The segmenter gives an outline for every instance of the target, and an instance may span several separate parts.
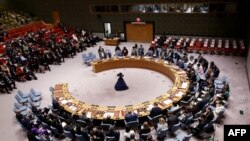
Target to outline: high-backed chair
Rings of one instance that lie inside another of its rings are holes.
[[[171,135],[175,135],[175,132],[180,129],[181,123],[180,122],[176,124],[171,127],[169,131],[171,132],[169,132]]]
[[[49,91],[53,94],[54,92],[54,88],[53,87],[49,87]]]
[[[194,98],[194,96],[193,96],[187,101],[181,100],[180,103],[181,106],[186,106],[190,104],[190,103]]]
[[[150,134],[151,133],[147,133],[145,134],[141,134],[140,136],[140,140],[142,141],[146,141],[148,137]]]
[[[165,140],[163,139],[167,136],[169,129],[167,128],[163,128],[158,131],[157,132],[157,138],[160,140]]]
[[[189,141],[191,139],[192,135],[193,134],[189,134],[184,136],[180,136],[178,135],[177,137],[178,141]]]
[[[76,134],[75,133],[76,140],[79,141],[86,141],[86,139],[82,136],[84,135]]]
[[[65,130],[63,131],[66,138],[67,139],[71,141],[74,140],[74,137],[70,131]]]
[[[42,95],[42,92],[38,91],[36,91],[32,88],[31,87],[30,92],[36,97],[38,97]]]
[[[152,125],[156,126],[159,121],[159,117],[160,118],[164,116],[161,114],[154,117],[148,116],[147,116]]]
[[[134,121],[132,121],[126,122],[128,121],[124,120],[125,126],[129,126],[131,129],[138,130],[139,124],[139,120],[138,119]]]

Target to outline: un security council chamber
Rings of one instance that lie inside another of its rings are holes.
[[[0,128],[1,140],[6,141],[223,141],[227,141],[229,136],[232,140],[241,140],[231,136],[238,135],[230,128],[247,127],[246,136],[250,126],[250,85],[249,81],[250,75],[250,26],[249,17],[250,9],[247,2],[235,0],[18,0],[0,0],[0,123],[2,127]]]

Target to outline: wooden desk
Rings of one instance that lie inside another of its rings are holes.
[[[115,38],[111,39],[104,38],[103,40],[104,40],[105,45],[110,45],[117,46],[119,43],[119,38]]]
[[[93,67],[93,71],[97,73],[106,70],[117,68],[126,68],[124,67],[133,68],[144,68],[154,70],[159,72],[170,77],[173,82],[174,82],[174,86],[169,90],[164,93],[160,96],[154,99],[140,103],[132,105],[116,106],[107,106],[95,105],[87,103],[80,101],[72,96],[68,91],[68,84],[58,84],[55,86],[54,97],[65,110],[71,113],[81,115],[82,112],[86,112],[88,117],[95,119],[104,119],[108,114],[111,115],[112,119],[117,120],[124,120],[124,117],[127,111],[131,110],[137,112],[140,117],[149,115],[150,109],[155,101],[159,103],[159,107],[163,110],[172,106],[173,102],[179,101],[189,88],[189,81],[186,80],[186,73],[182,70],[177,67],[178,66],[168,64],[162,60],[145,59],[137,58],[112,58],[112,59],[97,61],[92,63]]]

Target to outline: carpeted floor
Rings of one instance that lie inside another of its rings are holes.
[[[73,95],[81,100],[94,104],[111,105],[122,105],[138,103],[158,96],[169,89],[173,85],[170,79],[159,73],[150,70],[136,69],[118,69],[101,72],[96,74],[92,72],[91,67],[84,65],[80,53],[72,59],[66,59],[66,62],[59,66],[51,66],[51,72],[47,72],[44,74],[37,74],[38,80],[29,81],[24,83],[18,82],[17,84],[18,90],[22,90],[24,92],[28,92],[30,88],[34,88],[35,90],[39,90],[43,92],[42,107],[45,106],[51,105],[51,99],[49,90],[49,86],[53,86],[58,83],[69,83],[69,90]],[[250,105],[250,96],[245,64],[246,64],[246,59],[242,57],[211,55],[204,55],[204,57],[210,61],[213,61],[217,64],[221,71],[220,76],[227,76],[230,82],[231,94],[229,101],[229,106],[225,114],[224,124],[250,124],[250,109],[248,108]],[[16,89],[10,94],[0,94],[0,121],[1,129],[0,127],[1,140],[16,141],[26,141],[27,139],[25,132],[23,132],[21,128],[16,122],[13,110],[14,97],[17,91]],[[116,92],[113,87],[117,79],[116,75],[119,71],[125,74],[124,78],[130,89],[123,92]],[[215,140],[223,141],[223,125],[216,125]],[[88,48],[87,52],[91,51],[98,56],[97,52],[98,46],[102,45],[105,49],[108,48],[114,53],[114,46],[105,46],[100,41],[96,47]],[[126,46],[130,52],[134,43],[122,42],[120,48]],[[150,44],[142,43],[146,50]],[[242,110],[244,114],[240,114],[239,110]],[[197,140],[199,139],[193,138],[190,140]],[[193,54],[192,55],[197,56],[197,54]]]

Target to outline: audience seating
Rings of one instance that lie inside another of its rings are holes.
[[[103,123],[103,120],[101,123],[101,128],[104,129],[102,130],[106,132],[109,131],[110,127],[115,125]]]
[[[147,116],[152,125],[156,126],[159,121],[159,117],[160,118],[164,116],[161,114],[159,115],[158,115],[154,117]]]
[[[139,120],[137,119],[138,120],[128,122],[125,120],[124,119],[125,126],[127,126],[131,128],[131,129],[138,130],[139,124]]]
[[[63,130],[64,134],[68,140],[74,140],[74,137],[70,131],[68,131],[64,130],[64,132]]]
[[[77,140],[78,141],[88,141],[82,136],[84,135],[76,134],[75,135],[75,136]]]
[[[191,139],[192,135],[193,134],[189,134],[183,137],[184,136],[176,136],[178,137],[178,141],[189,141]]]
[[[181,125],[180,121],[179,123],[178,123],[174,125],[170,128],[169,133],[172,135],[174,135],[176,131],[180,129]]]
[[[28,102],[28,98],[23,98],[19,95],[15,95],[16,100],[20,103],[23,104],[27,102]]]
[[[42,95],[42,92],[38,91],[37,92],[32,88],[31,87],[30,92],[36,97],[38,97]]]
[[[159,129],[161,130],[157,131],[157,137],[159,140],[163,140],[167,135],[169,130],[168,128],[162,128],[164,129]]]
[[[140,140],[142,141],[146,141],[148,136],[151,134],[149,133],[145,134],[141,134],[140,136]]]
[[[24,98],[28,98],[29,97],[29,93],[25,94],[19,90],[17,91],[19,92],[17,92],[20,97]]]

